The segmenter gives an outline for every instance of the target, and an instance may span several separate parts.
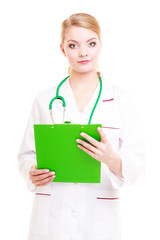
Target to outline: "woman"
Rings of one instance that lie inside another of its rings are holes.
[[[38,94],[35,100],[29,121],[18,157],[19,161],[20,170],[26,181],[30,191],[35,191],[35,197],[33,205],[29,235],[29,240],[112,240],[121,240],[119,204],[119,189],[123,186],[134,183],[144,172],[144,148],[137,118],[134,114],[132,104],[127,94],[118,88],[113,86],[107,82],[105,78],[102,78],[103,87],[100,99],[96,108],[92,119],[92,123],[101,123],[103,128],[97,128],[101,138],[100,142],[83,133],[83,137],[87,139],[89,144],[77,138],[77,146],[91,156],[101,163],[101,184],[73,183],[63,183],[53,182],[56,176],[56,172],[50,172],[46,169],[38,170],[36,164],[36,157],[33,127],[34,124],[52,124],[48,109],[48,105],[51,99],[55,96],[57,87],[43,91],[42,93]],[[71,16],[62,23],[61,40],[61,50],[64,55],[68,59],[70,67],[70,76],[63,84],[60,89],[60,95],[64,97],[67,104],[65,120],[75,124],[87,124],[89,117],[98,95],[100,87],[99,80],[99,73],[95,72],[101,48],[101,31],[97,20],[89,14],[79,13]],[[58,123],[61,121],[61,110],[60,109],[54,117]]]

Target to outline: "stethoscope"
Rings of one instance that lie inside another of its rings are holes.
[[[53,102],[56,100],[60,100],[63,108],[63,111],[62,124],[64,124],[65,113],[66,109],[66,103],[63,97],[59,95],[59,90],[62,85],[69,77],[68,75],[64,80],[62,80],[58,86],[56,91],[56,95],[50,102],[49,107],[51,119],[54,125],[55,123],[55,122],[53,118],[52,109]],[[90,117],[88,123],[89,124],[91,124],[91,121],[95,110],[99,101],[101,95],[102,89],[102,80],[100,76],[99,78],[100,84],[100,88],[98,96],[94,106],[90,115]]]

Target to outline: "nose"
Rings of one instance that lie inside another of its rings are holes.
[[[81,46],[79,50],[79,57],[84,57],[88,56],[88,53],[86,47],[82,46]]]

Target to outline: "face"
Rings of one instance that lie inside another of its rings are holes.
[[[96,65],[97,65],[100,52],[101,48],[101,42],[98,37],[98,35],[94,32],[85,28],[73,26],[66,32],[65,37],[63,45],[61,45],[61,49],[63,53],[68,59],[70,66],[71,69],[77,72],[83,73],[96,70]]]

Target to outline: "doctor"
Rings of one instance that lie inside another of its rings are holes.
[[[92,119],[92,123],[101,123],[103,128],[97,128],[102,140],[99,142],[82,132],[83,137],[87,139],[90,143],[86,143],[77,138],[77,147],[84,151],[102,163],[101,172],[101,184],[71,183],[58,183],[53,181],[56,176],[56,172],[49,172],[49,169],[38,170],[36,164],[36,157],[33,127],[34,124],[52,124],[48,108],[50,100],[56,95],[56,87],[46,90],[38,94],[34,102],[28,124],[18,156],[20,170],[27,183],[29,190],[35,192],[35,196],[32,211],[29,234],[29,240],[121,240],[119,204],[119,189],[126,185],[132,184],[140,177],[144,174],[144,149],[142,135],[139,129],[139,123],[134,113],[132,103],[126,92],[108,83],[106,79],[102,77],[103,88],[102,93]],[[62,23],[61,36],[61,50],[64,55],[68,59],[70,67],[70,76],[63,84],[60,89],[60,95],[64,97],[67,107],[66,109],[65,120],[75,124],[87,124],[92,110],[98,95],[100,86],[99,81],[99,73],[96,72],[96,68],[101,49],[101,31],[97,20],[89,14],[80,13],[72,15]],[[62,110],[57,101],[53,107],[55,107],[54,118],[57,123],[61,122],[62,114]]]

